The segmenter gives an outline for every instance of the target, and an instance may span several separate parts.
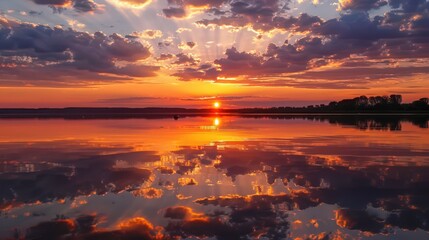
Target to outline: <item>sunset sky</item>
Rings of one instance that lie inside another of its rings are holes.
[[[225,108],[267,106],[300,106],[365,95],[379,95],[402,94],[405,102],[429,96],[429,1],[425,0],[6,0],[0,0],[0,107],[63,107],[76,106],[145,107],[152,106],[211,107],[216,100]]]

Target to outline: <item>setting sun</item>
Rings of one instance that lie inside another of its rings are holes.
[[[217,109],[220,108],[220,102],[214,102],[213,105],[213,107]]]

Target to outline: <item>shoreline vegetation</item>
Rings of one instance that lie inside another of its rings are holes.
[[[143,108],[112,107],[78,107],[56,108],[6,108],[0,109],[0,118],[70,118],[74,119],[97,118],[169,118],[174,116],[174,118],[191,116],[224,115],[263,116],[288,115],[390,115],[424,115],[429,114],[429,98],[424,98],[408,103],[402,103],[402,95],[391,95],[389,96],[380,96],[370,97],[362,96],[351,99],[330,102],[329,104],[311,105],[303,107],[282,107],[260,108],[219,109],[201,109],[149,107]]]

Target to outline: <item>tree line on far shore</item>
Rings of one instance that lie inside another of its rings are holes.
[[[333,112],[395,112],[425,112],[429,111],[429,98],[421,98],[410,103],[402,103],[402,95],[391,95],[389,96],[362,96],[351,99],[346,99],[339,101],[333,101],[328,104],[312,105],[304,107],[280,107],[266,108],[240,109],[240,112],[245,113],[257,112],[260,113],[313,113],[324,112],[328,113]]]

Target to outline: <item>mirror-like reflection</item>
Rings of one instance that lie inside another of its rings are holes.
[[[192,238],[243,239],[255,238],[276,239],[352,239],[356,238],[381,239],[429,239],[429,157],[428,118],[421,116],[346,116],[318,116],[294,117],[255,116],[249,117],[217,116],[174,119],[59,120],[52,119],[0,120],[0,239],[163,239]]]

